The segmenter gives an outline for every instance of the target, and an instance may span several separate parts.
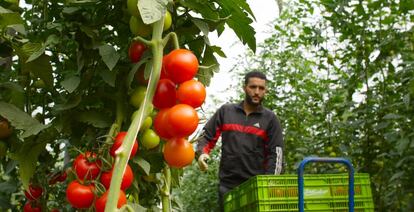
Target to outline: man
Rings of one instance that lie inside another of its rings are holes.
[[[221,157],[219,171],[219,201],[221,210],[223,211],[223,198],[224,194],[248,179],[253,176],[263,174],[280,174],[282,170],[283,144],[283,138],[281,126],[275,114],[270,110],[262,106],[262,101],[266,93],[266,76],[262,73],[257,71],[253,71],[245,74],[244,85],[245,99],[241,103],[235,104],[226,104],[220,107],[210,120],[205,124],[203,135],[198,141],[197,150],[199,168],[203,171],[207,170],[208,166],[206,162],[220,135],[222,136]]]

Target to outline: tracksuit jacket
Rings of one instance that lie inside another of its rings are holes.
[[[220,185],[224,186],[231,189],[253,176],[263,174],[280,174],[282,170],[283,150],[283,141],[282,130],[279,121],[274,113],[270,110],[262,106],[255,112],[250,113],[247,117],[243,107],[243,102],[236,104],[226,104],[221,107],[205,125],[203,135],[198,141],[197,150],[198,155],[205,153],[209,154],[212,149],[214,148],[219,137],[222,136],[221,158],[219,172]]]

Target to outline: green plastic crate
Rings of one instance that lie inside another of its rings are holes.
[[[285,211],[298,211],[298,179],[297,175],[258,175],[243,183],[226,194],[224,198],[224,208],[226,212],[238,211],[258,211],[262,212]],[[304,187],[305,211],[336,212],[348,211],[348,174],[304,174]],[[356,212],[369,212],[374,211],[369,175],[362,173],[357,173],[354,177],[354,198],[355,206],[354,208]]]

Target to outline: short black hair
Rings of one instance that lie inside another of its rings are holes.
[[[264,80],[267,81],[266,75],[262,72],[258,71],[251,71],[247,73],[244,78],[244,84],[247,85],[250,78],[259,78]]]

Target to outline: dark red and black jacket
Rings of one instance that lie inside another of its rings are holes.
[[[274,113],[270,110],[262,106],[255,112],[251,113],[247,116],[243,108],[243,102],[239,104],[226,104],[221,107],[205,125],[203,135],[198,141],[197,150],[197,154],[209,153],[215,146],[221,134],[222,139],[221,158],[219,172],[220,184],[230,189],[238,185],[253,176],[261,174],[280,174],[282,170],[283,150],[283,139],[282,130],[279,121]]]

